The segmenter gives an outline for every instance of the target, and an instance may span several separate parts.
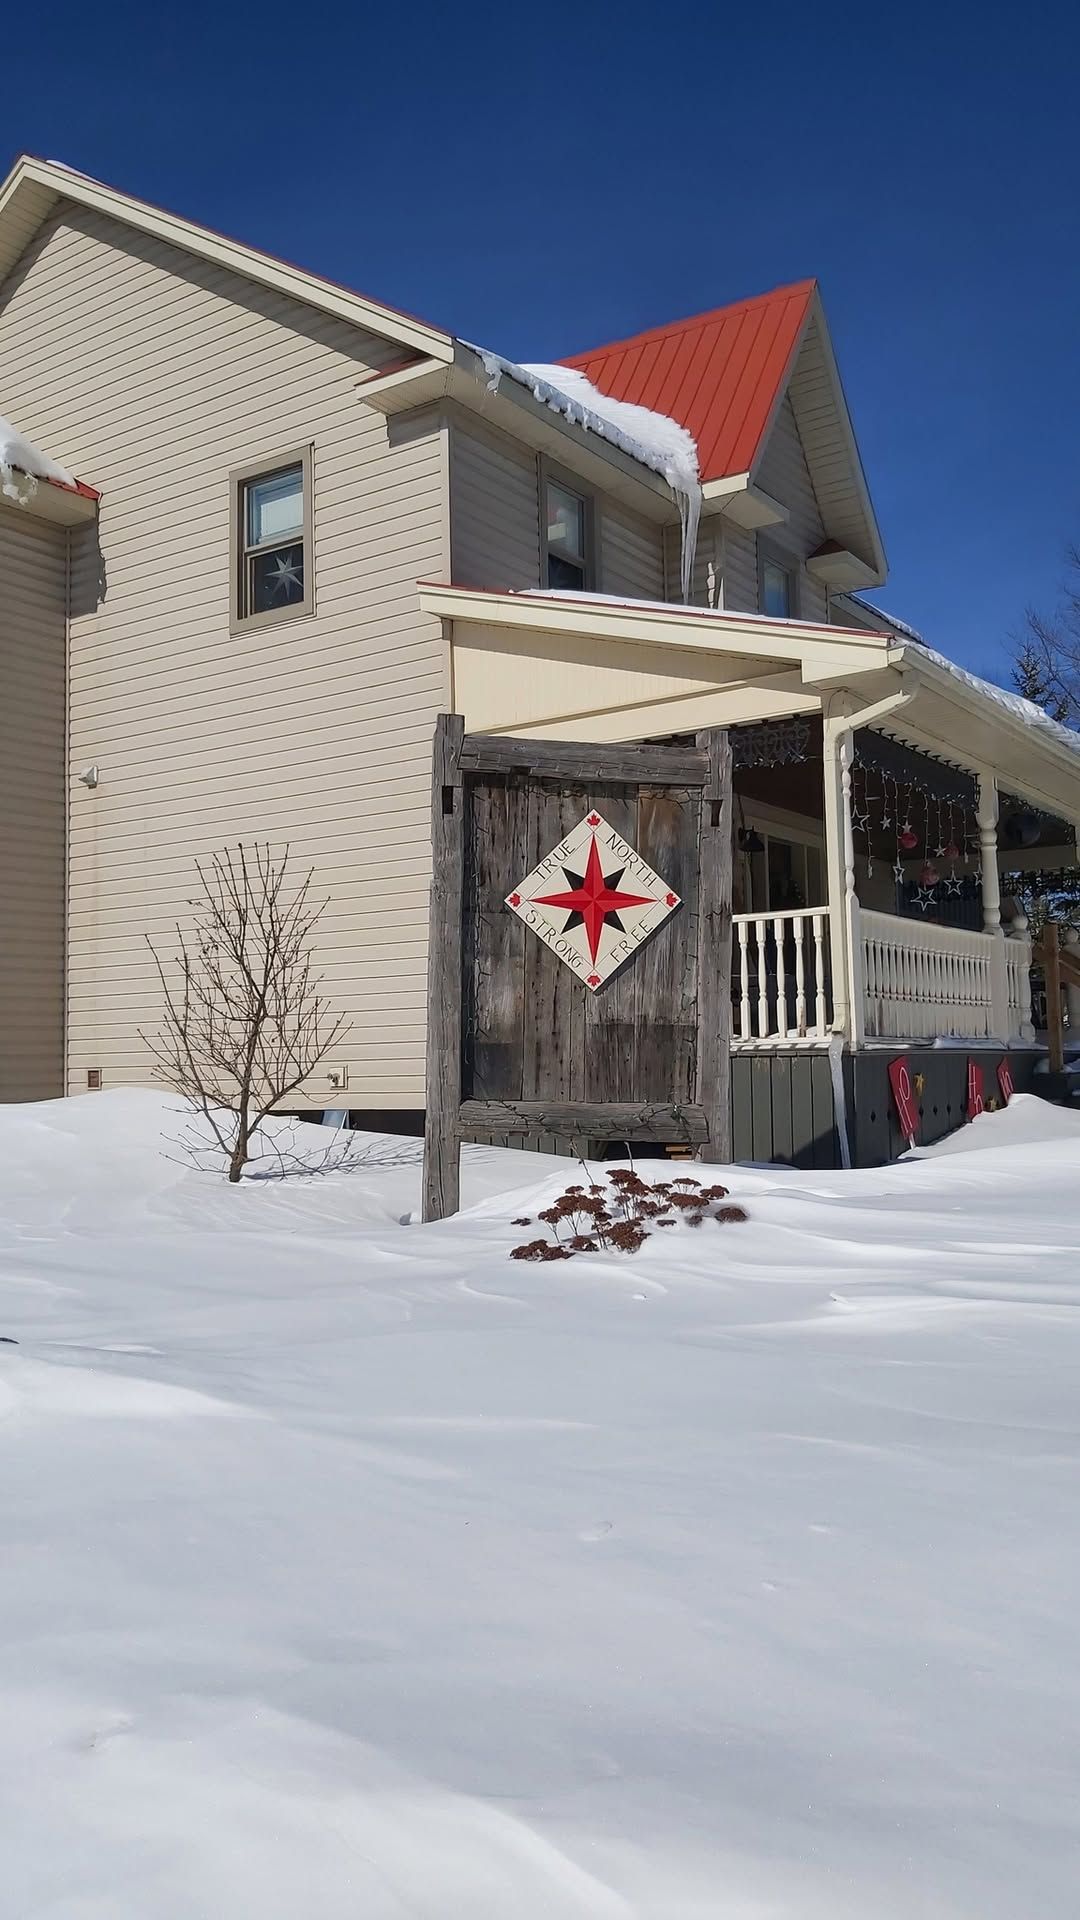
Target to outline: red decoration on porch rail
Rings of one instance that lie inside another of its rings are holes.
[[[1002,1095],[1007,1105],[1015,1090],[1009,1063],[1005,1058],[998,1063],[997,1072],[997,1078]]]
[[[901,1129],[910,1147],[916,1144],[918,1125],[918,1112],[912,1087],[909,1066],[906,1058],[900,1057],[889,1063],[888,1074]]]
[[[985,1111],[983,1072],[982,1067],[973,1060],[969,1060],[967,1071],[967,1118],[972,1120]]]

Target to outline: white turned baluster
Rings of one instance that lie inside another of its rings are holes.
[[[776,955],[776,981],[777,1003],[776,1031],[781,1039],[787,1038],[786,978],[784,948],[784,924],[782,915],[775,915],[772,924]]]
[[[824,916],[820,913],[813,915],[814,962],[815,974],[815,1037],[825,1039],[827,1031],[827,1009],[825,993],[824,950]]]
[[[796,1032],[799,1038],[806,1037],[807,1025],[807,1017],[805,979],[804,946],[805,918],[801,915],[796,915],[793,924],[795,951],[795,1013]]]
[[[755,922],[757,945],[758,1032],[758,1039],[766,1039],[770,1032],[766,964],[766,923],[764,918],[758,918]]]
[[[749,927],[746,921],[740,919],[737,924],[739,947],[740,985],[740,1038],[747,1041],[751,1036],[751,1010],[749,976]]]

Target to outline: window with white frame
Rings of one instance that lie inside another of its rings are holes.
[[[265,624],[313,612],[311,530],[310,450],[306,450],[264,467],[232,475],[235,597],[234,619],[237,624]]]
[[[759,612],[773,618],[784,619],[797,617],[795,568],[782,556],[763,548],[759,542]]]
[[[590,546],[590,501],[553,477],[547,477],[544,483],[546,571],[546,584],[549,588],[585,592],[591,585]]]

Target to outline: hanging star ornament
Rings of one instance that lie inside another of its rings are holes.
[[[276,597],[279,593],[288,599],[301,585],[300,563],[294,551],[278,556],[273,566],[268,571],[271,595]]]
[[[505,899],[505,903],[591,991],[599,989],[681,905],[681,899],[625,839],[594,810],[573,829]]]
[[[954,868],[943,882],[946,895],[959,896],[962,891],[962,880]]]
[[[921,912],[925,913],[931,905],[935,904],[936,890],[933,886],[916,886],[913,897],[912,904],[918,907]]]
[[[895,878],[898,883],[903,883],[905,876],[905,868],[902,860],[898,857],[893,866],[892,870]]]

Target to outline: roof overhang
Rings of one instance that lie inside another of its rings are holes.
[[[853,725],[879,726],[916,747],[974,771],[994,774],[1000,787],[1069,822],[1080,822],[1080,747],[1030,724],[979,683],[891,633],[600,596],[496,592],[424,582],[419,587],[422,610],[442,621],[449,641],[454,704],[474,730],[599,740],[641,739],[700,726],[735,724],[795,712],[848,710]]]
[[[422,321],[114,189],[55,162],[21,156],[0,188],[0,283],[6,277],[40,225],[62,200],[86,207],[353,324],[374,335],[399,343],[416,354],[447,362],[453,358],[452,336]]]
[[[100,497],[96,491],[78,480],[72,486],[51,478],[37,478],[33,490],[26,499],[11,503],[17,511],[28,512],[32,517],[58,524],[72,526],[92,521],[97,515]],[[0,494],[0,500],[7,500],[6,496]]]
[[[823,699],[815,679],[821,672],[847,681],[880,672],[888,657],[888,640],[882,635],[650,602],[606,599],[602,596],[495,592],[421,582],[422,610],[442,620],[449,645],[452,700],[473,731],[518,733],[525,736],[607,741],[642,739],[703,726],[759,720],[785,713],[818,711]]]
[[[828,541],[804,562],[809,573],[831,589],[843,591],[853,591],[881,583],[873,568],[852,551],[836,541]]]
[[[748,472],[706,482],[702,489],[702,515],[719,515],[748,530],[755,530],[788,522],[789,509],[751,481],[751,475]]]

